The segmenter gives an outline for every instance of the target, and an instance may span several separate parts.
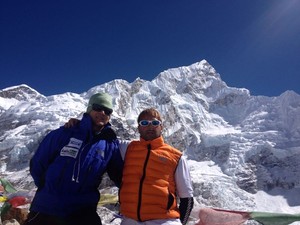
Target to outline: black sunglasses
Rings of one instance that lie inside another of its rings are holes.
[[[109,116],[110,115],[112,114],[113,110],[107,108],[101,105],[95,104],[92,105],[92,110],[99,112],[104,111],[105,114]]]

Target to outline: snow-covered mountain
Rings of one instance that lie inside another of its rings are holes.
[[[300,95],[292,91],[286,91],[277,97],[251,96],[247,89],[228,87],[215,70],[206,60],[191,65],[167,70],[162,72],[152,81],[148,81],[137,78],[132,84],[124,80],[116,80],[96,86],[83,93],[66,93],[58,95],[44,96],[26,85],[15,86],[0,90],[0,176],[8,179],[20,188],[27,189],[33,189],[34,185],[28,171],[28,162],[41,140],[48,131],[60,127],[72,117],[80,118],[85,110],[89,97],[96,92],[108,92],[113,96],[114,110],[111,122],[121,138],[126,139],[138,138],[136,119],[140,111],[147,107],[156,107],[161,113],[164,120],[164,139],[170,144],[183,151],[188,159],[192,174],[195,199],[195,208],[205,206],[236,210],[253,210],[274,212],[299,213],[300,203]]]

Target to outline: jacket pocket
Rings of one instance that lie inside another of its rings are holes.
[[[168,199],[167,210],[168,210],[173,206],[175,198],[172,194],[173,193],[169,193]]]

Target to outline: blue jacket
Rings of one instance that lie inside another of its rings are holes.
[[[30,162],[30,172],[38,189],[32,202],[31,207],[31,211],[39,212],[52,215],[65,217],[84,209],[96,210],[100,195],[98,189],[103,175],[106,171],[110,178],[119,188],[122,177],[123,162],[120,154],[118,142],[115,132],[111,128],[109,123],[102,129],[101,133],[95,136],[92,132],[92,122],[89,114],[84,114],[83,118],[77,126],[70,128],[61,127],[58,129],[50,132],[43,140]]]

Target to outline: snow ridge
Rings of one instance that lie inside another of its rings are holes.
[[[279,193],[286,202],[286,206],[281,209],[292,212],[300,209],[300,200],[295,200],[290,194],[300,193],[300,169],[299,165],[300,155],[300,96],[292,91],[286,91],[277,97],[251,96],[249,90],[241,88],[228,87],[221,77],[205,59],[189,66],[174,68],[161,72],[154,80],[148,81],[137,78],[132,84],[124,80],[116,80],[103,84],[95,86],[83,93],[67,93],[45,97],[26,85],[17,86],[0,90],[0,135],[1,145],[0,170],[1,176],[7,176],[23,189],[35,187],[28,173],[28,162],[40,141],[48,131],[63,125],[71,117],[80,118],[85,111],[87,102],[90,96],[97,92],[108,92],[113,96],[114,110],[111,122],[121,138],[127,139],[138,138],[136,118],[143,109],[149,107],[155,107],[161,112],[164,122],[164,137],[167,142],[182,151],[189,161],[195,194],[196,206],[210,206],[235,210],[263,210],[272,211],[272,206],[266,210],[257,200],[256,195],[268,197]],[[21,173],[25,171],[25,178],[11,175],[12,172]]]

